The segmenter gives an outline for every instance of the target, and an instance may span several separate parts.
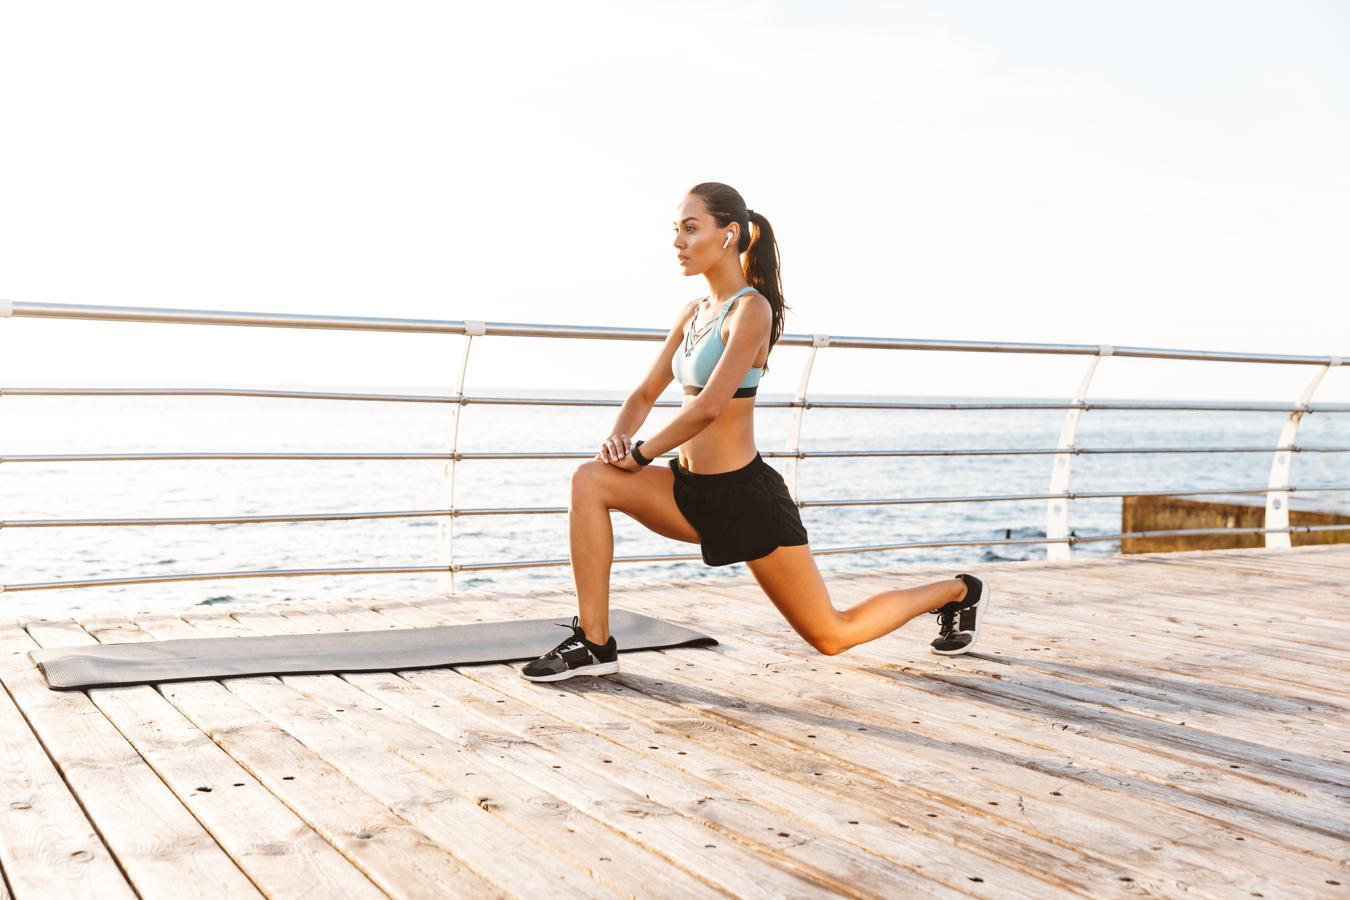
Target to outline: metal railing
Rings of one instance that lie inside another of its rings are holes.
[[[1289,483],[1293,454],[1350,452],[1347,446],[1300,447],[1295,440],[1302,417],[1313,412],[1350,413],[1350,404],[1312,404],[1311,398],[1328,370],[1341,364],[1341,358],[1095,345],[953,341],[784,334],[778,344],[809,348],[793,401],[756,401],[758,407],[794,409],[787,449],[761,452],[765,458],[786,458],[785,479],[799,508],[820,507],[1047,501],[1046,534],[1044,538],[960,539],[812,549],[822,555],[922,548],[1044,544],[1049,559],[1068,558],[1074,544],[1135,538],[1225,534],[1263,534],[1267,547],[1290,547],[1292,534],[1350,530],[1346,525],[1290,526],[1287,501],[1292,493],[1350,491],[1350,485],[1296,486]],[[440,395],[207,388],[0,388],[0,396],[217,396],[371,402],[434,403],[453,405],[455,424],[445,453],[366,452],[362,453],[124,453],[0,455],[0,463],[204,460],[445,460],[451,505],[438,509],[270,515],[80,519],[0,520],[0,528],[271,523],[425,517],[447,517],[449,562],[439,565],[251,570],[2,585],[0,592],[244,578],[447,572],[452,580],[457,572],[569,565],[567,558],[463,563],[454,560],[454,523],[458,517],[566,513],[566,507],[459,508],[454,503],[456,463],[466,460],[584,460],[595,456],[592,451],[463,453],[458,450],[460,410],[469,405],[620,407],[619,399],[466,396],[463,391],[473,338],[488,336],[663,342],[668,332],[657,329],[309,315],[0,301],[0,318],[11,316],[109,321],[450,334],[465,336],[455,393]],[[808,389],[816,352],[825,347],[1088,356],[1090,363],[1075,395],[1067,402],[812,401]],[[799,443],[804,414],[810,408],[850,410],[1060,410],[1066,413],[1055,448],[802,450]],[[1038,493],[860,499],[800,499],[797,489],[797,468],[807,458],[1027,456],[1052,455],[1049,491]],[[1294,403],[1130,401],[1087,401],[1088,390],[1100,360],[1111,357],[1313,366],[1316,372]],[[1287,416],[1276,447],[1077,447],[1078,419],[1089,410],[1280,412]],[[1267,453],[1273,456],[1267,485],[1203,490],[1070,491],[1069,478],[1072,457],[1093,454]],[[1265,524],[1260,528],[1189,529],[1078,535],[1069,532],[1069,501],[1142,495],[1265,494]],[[699,554],[615,556],[615,563],[699,560]],[[657,400],[656,407],[680,407],[681,400]]]

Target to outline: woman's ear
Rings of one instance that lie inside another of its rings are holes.
[[[729,224],[727,233],[728,237],[724,240],[723,249],[733,246],[739,246],[739,222],[733,222]]]

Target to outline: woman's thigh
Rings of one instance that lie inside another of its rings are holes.
[[[767,555],[747,562],[747,566],[765,593],[796,632],[811,645],[826,653],[838,650],[843,623],[838,611],[833,607],[828,590],[808,545],[790,545],[779,547]]]
[[[695,544],[700,543],[699,533],[682,513],[674,500],[674,475],[666,465],[648,465],[635,472],[626,471],[599,460],[590,460],[577,467],[573,477],[573,490],[603,501],[609,509],[621,511],[656,533],[669,538]]]

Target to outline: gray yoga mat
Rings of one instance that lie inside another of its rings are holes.
[[[30,650],[29,654],[53,689],[61,690],[254,675],[311,674],[382,671],[512,662],[535,659],[572,633],[556,626],[571,624],[570,615],[564,619],[525,619],[471,624],[362,631],[218,638],[194,638]],[[718,644],[716,639],[693,630],[629,611],[610,609],[610,628],[616,639],[620,653],[674,647]]]

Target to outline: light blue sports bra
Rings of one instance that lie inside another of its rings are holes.
[[[697,317],[697,310],[690,318],[682,344],[676,349],[672,362],[673,375],[683,385],[686,396],[701,393],[726,347],[720,335],[722,321],[738,297],[755,289],[747,286],[726,301],[721,312],[713,321],[694,332],[694,322]],[[763,373],[763,367],[751,367],[741,385],[734,393],[732,397],[747,397],[756,395],[759,381]]]

